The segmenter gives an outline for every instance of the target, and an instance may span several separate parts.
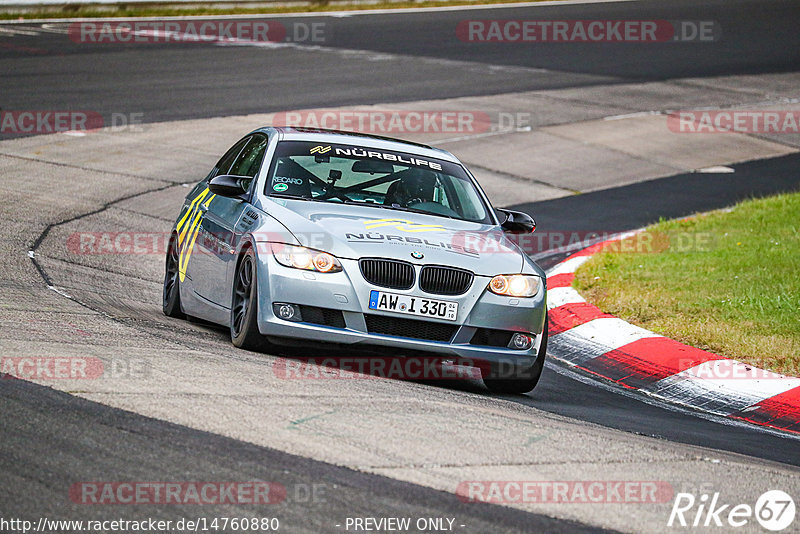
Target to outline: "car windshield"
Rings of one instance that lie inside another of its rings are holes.
[[[334,203],[349,203],[405,211],[411,211],[475,222],[490,223],[489,211],[463,167],[451,162],[405,153],[353,146],[292,141],[284,141],[278,144],[269,172],[265,193],[270,196],[287,197]]]

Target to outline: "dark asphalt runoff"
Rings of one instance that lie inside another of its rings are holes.
[[[451,494],[381,476],[371,475],[118,410],[20,380],[5,380],[0,390],[0,417],[3,421],[3,433],[0,442],[0,466],[4,483],[0,487],[0,517],[26,519],[36,523],[41,516],[53,520],[107,520],[111,518],[178,520],[217,517],[278,518],[281,532],[308,533],[345,532],[347,517],[456,518],[456,531],[480,533],[556,532],[605,532],[600,529],[494,505],[463,502]],[[186,480],[216,483],[254,481],[274,483],[279,502],[266,504],[183,505],[119,504],[101,506],[80,503],[80,493],[68,493],[76,485],[115,481],[157,482]]]
[[[548,232],[584,232],[594,231],[617,232],[635,229],[657,222],[661,218],[672,219],[730,206],[747,199],[800,190],[800,155],[793,154],[782,157],[731,165],[735,172],[709,173],[688,173],[577,195],[568,196],[546,201],[516,205],[512,208],[531,214],[537,223],[537,230]]]

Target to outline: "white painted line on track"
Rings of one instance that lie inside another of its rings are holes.
[[[608,121],[624,120],[627,119],[641,117],[645,117],[665,114],[661,111],[642,111],[640,112],[636,112],[624,114],[603,117],[603,119],[601,120]]]
[[[700,173],[734,173],[736,169],[726,166],[712,166],[696,170],[695,172]]]
[[[0,25],[0,34],[15,35],[19,35],[34,36],[39,35],[39,32],[31,30],[25,29],[26,30],[21,29],[4,27]]]
[[[547,69],[532,67],[487,64],[473,61],[460,60],[423,56],[415,56],[366,50],[330,47],[287,42],[225,40],[211,43],[217,46],[228,47],[245,46],[272,50],[286,48],[307,52],[320,52],[373,61],[386,61],[404,59],[417,63],[465,69],[474,69],[484,72],[488,69],[494,72],[529,74],[537,74],[554,72]]]
[[[444,139],[435,141],[436,144],[441,144],[457,142],[501,135],[519,133],[523,133],[532,131],[532,127],[527,127],[517,130],[511,130],[488,132],[457,137]],[[545,69],[538,69],[543,71]]]
[[[60,27],[55,24],[43,24],[39,29],[48,33],[52,33],[68,35],[69,33],[68,28]]]

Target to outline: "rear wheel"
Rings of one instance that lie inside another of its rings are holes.
[[[169,317],[178,318],[185,318],[180,302],[179,273],[179,254],[176,234],[172,234],[169,243],[166,257],[165,276],[163,285],[162,306],[163,313]]]
[[[532,391],[537,385],[542,373],[546,355],[548,332],[547,316],[545,320],[540,347],[535,363],[531,367],[526,369],[514,367],[509,371],[509,366],[492,362],[490,368],[483,371],[483,380],[488,389],[493,393],[506,394],[520,394]]]
[[[241,257],[237,268],[233,286],[233,291],[230,326],[231,337],[233,344],[237,347],[249,350],[262,350],[268,347],[268,343],[258,330],[257,320],[258,314],[258,300],[256,258],[252,248],[248,248]]]

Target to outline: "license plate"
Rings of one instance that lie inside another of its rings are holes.
[[[408,295],[404,295],[372,290],[370,294],[369,308],[374,310],[394,312],[403,314],[437,318],[451,321],[455,321],[457,317],[458,303]]]

